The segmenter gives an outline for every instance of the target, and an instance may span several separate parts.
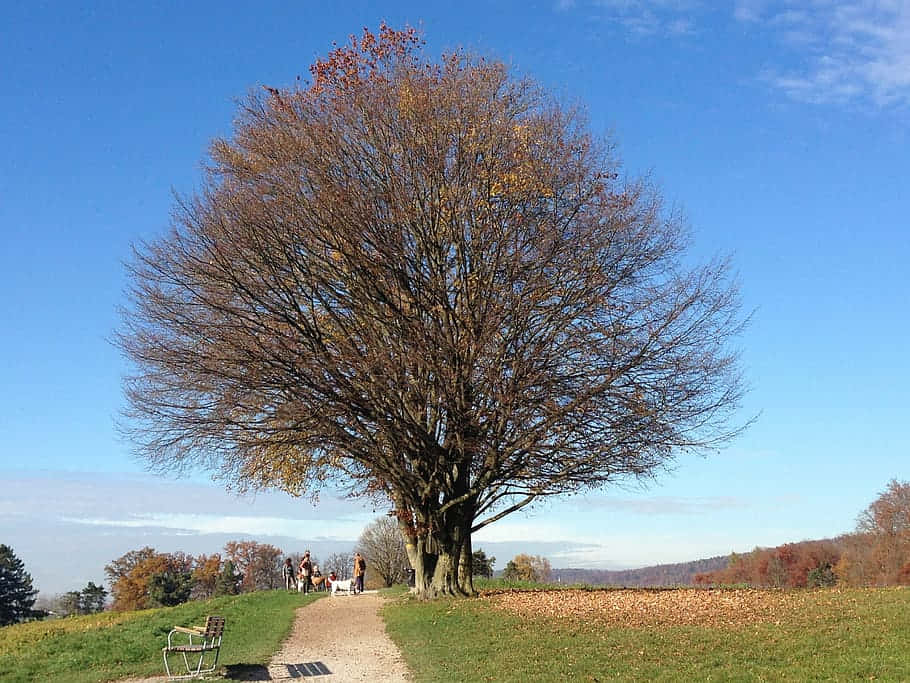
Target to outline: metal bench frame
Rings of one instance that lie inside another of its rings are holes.
[[[213,672],[217,665],[224,630],[225,618],[218,616],[208,616],[204,627],[185,627],[175,626],[168,635],[167,645],[162,650],[166,672],[169,680],[191,679]],[[175,653],[181,654],[187,673],[172,673],[168,656]],[[211,664],[207,667],[203,668],[207,653],[214,653]],[[188,636],[188,642],[182,643],[176,642],[181,634]],[[198,655],[198,661],[194,658]]]

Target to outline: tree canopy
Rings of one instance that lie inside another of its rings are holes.
[[[510,580],[516,580],[539,583],[549,581],[552,575],[552,570],[549,560],[541,556],[532,556],[523,553],[517,555],[508,562],[503,574],[503,578]]]
[[[160,553],[147,546],[137,550],[130,551],[105,566],[105,572],[110,583],[113,600],[112,609],[119,611],[143,609],[151,607],[178,604],[189,599],[190,591],[192,587],[192,575],[195,559],[191,556],[181,552],[171,553]]]
[[[581,109],[562,105],[531,80],[514,76],[506,65],[457,51],[434,61],[425,56],[415,32],[382,26],[378,34],[367,31],[313,64],[308,84],[251,93],[238,113],[233,136],[214,140],[204,184],[195,195],[178,201],[170,234],[136,248],[120,344],[136,369],[125,381],[128,430],[140,453],[161,470],[202,465],[241,487],[276,487],[297,495],[330,486],[389,499],[399,523],[421,596],[471,593],[471,533],[538,499],[654,475],[682,452],[721,445],[737,431],[727,425],[742,393],[736,354],[728,344],[741,327],[736,290],[724,261],[688,265],[686,226],[645,180],[624,178],[611,145],[593,138]]]

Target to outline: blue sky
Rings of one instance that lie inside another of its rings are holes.
[[[291,2],[6,3],[0,37],[0,405],[0,541],[12,546],[43,592],[56,593],[101,580],[105,563],[145,544],[163,551],[214,552],[230,539],[253,538],[295,552],[311,546],[318,554],[351,549],[361,529],[383,510],[324,496],[318,505],[273,493],[238,499],[201,476],[184,483],[147,474],[114,432],[124,363],[108,340],[117,326],[131,242],[155,237],[167,228],[173,192],[192,192],[211,137],[229,133],[237,101],[251,88],[288,85],[333,43],[380,22],[420,27],[432,54],[459,46],[504,60],[566,99],[585,103],[595,133],[613,135],[630,174],[650,173],[669,201],[683,208],[694,231],[693,255],[732,254],[752,324],[739,341],[750,386],[740,418],[761,414],[756,424],[726,449],[705,459],[685,457],[647,489],[629,486],[547,503],[494,524],[474,540],[503,566],[517,551],[546,555],[554,566],[619,568],[688,560],[850,531],[859,512],[894,478],[906,480],[910,438],[903,424],[910,369],[908,336],[910,176],[910,5],[898,0],[702,2],[695,0],[571,0],[480,2]]]

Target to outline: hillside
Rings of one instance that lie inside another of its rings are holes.
[[[627,570],[609,570],[566,568],[553,568],[552,573],[553,580],[564,583],[579,583],[595,585],[606,585],[636,587],[692,585],[696,574],[715,571],[726,568],[730,556],[719,556],[684,563],[666,564]]]

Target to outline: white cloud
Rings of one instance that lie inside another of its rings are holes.
[[[897,0],[851,0],[834,3],[817,0],[809,12],[803,9],[804,4],[781,2],[760,8],[751,3],[743,3],[733,14],[741,21],[762,22],[765,28],[777,36],[783,46],[796,51],[794,62],[806,64],[799,67],[770,66],[761,73],[763,80],[795,99],[808,102],[845,104],[863,102],[879,107],[910,105],[910,4]]]
[[[606,538],[598,545],[576,547],[549,553],[548,557],[553,567],[594,568],[605,568],[611,564],[610,559],[614,557],[613,568],[637,568],[662,564],[685,562],[728,554],[734,550],[742,551],[748,549],[737,547],[742,543],[737,539],[727,537],[709,538],[700,538],[697,542],[683,536],[670,535],[659,537],[649,537],[646,542],[633,536],[614,536]]]
[[[695,24],[690,18],[678,18],[667,22],[667,32],[673,35],[679,36],[693,34],[695,33]]]
[[[537,520],[521,522],[506,519],[479,530],[473,537],[482,542],[491,542],[510,543],[532,541],[544,539],[556,539],[568,543],[599,543],[597,536],[579,532],[578,528],[572,528],[565,524]]]
[[[761,0],[739,0],[735,3],[734,10],[734,16],[737,21],[746,22],[758,22],[761,18],[763,9],[766,3]]]
[[[99,527],[132,528],[144,528],[160,530],[169,530],[182,535],[203,534],[225,534],[263,536],[277,536],[305,540],[313,539],[338,540],[356,538],[370,521],[372,517],[347,519],[298,519],[263,516],[212,515],[187,512],[183,513],[156,513],[141,515],[132,515],[127,518],[97,518],[61,517],[62,522]]]
[[[817,104],[862,105],[884,108],[910,105],[910,2],[902,0],[735,0],[731,18],[752,33],[754,39],[772,47],[764,66],[754,72],[760,80],[796,100]],[[725,14],[715,5],[695,0],[590,0],[583,6],[586,11],[595,10],[607,23],[621,28],[627,37],[638,40],[679,38],[719,30],[729,22],[730,14]],[[562,0],[556,5],[560,11],[582,8],[582,3],[575,0]]]
[[[587,5],[597,10],[605,20],[624,28],[630,37],[640,39],[658,36],[681,36],[696,33],[694,17],[703,8],[703,3],[697,0],[594,0]],[[560,3],[559,7],[562,11],[576,6],[575,0],[570,0],[570,4]]]
[[[734,497],[708,497],[702,498],[692,497],[688,498],[661,496],[640,498],[589,497],[584,500],[585,507],[617,510],[650,516],[657,515],[713,515],[722,510],[739,509],[750,507],[752,502]]]
[[[23,473],[0,473],[0,483],[5,491],[0,506],[0,518],[15,515],[23,517],[124,520],[154,517],[163,519],[168,513],[202,512],[214,517],[260,517],[310,521],[338,519],[362,514],[372,509],[366,502],[346,500],[327,494],[316,504],[305,498],[295,498],[279,492],[263,492],[242,496],[232,494],[217,484],[179,481],[145,475],[64,472]]]

